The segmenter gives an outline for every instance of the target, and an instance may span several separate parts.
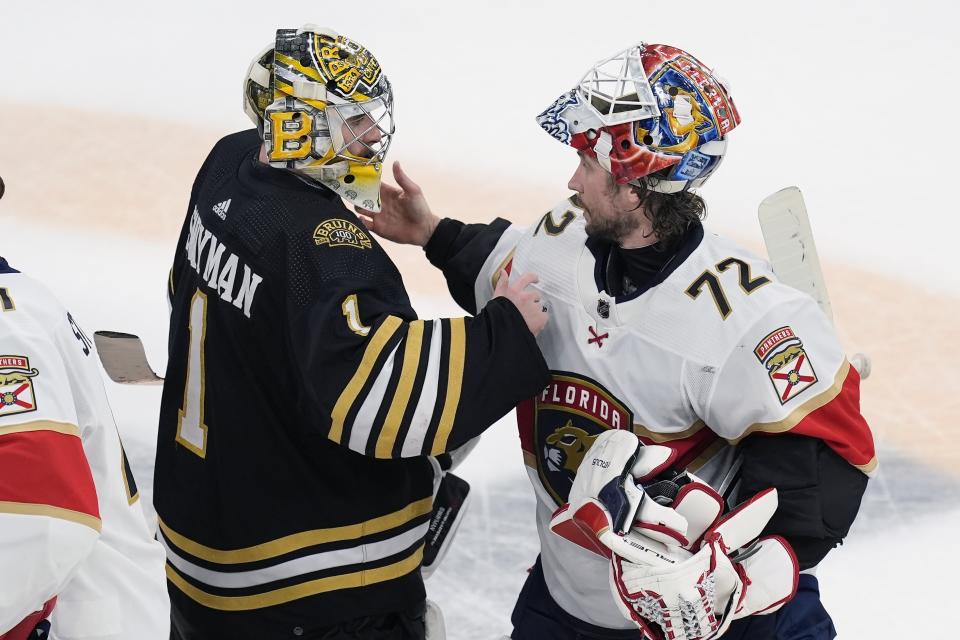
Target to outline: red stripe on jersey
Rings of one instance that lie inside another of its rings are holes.
[[[854,466],[863,467],[871,463],[875,458],[875,448],[871,430],[860,412],[860,376],[856,369],[851,366],[839,393],[832,401],[810,413],[791,429],[790,433],[810,436],[823,440],[838,454]]]
[[[92,475],[79,437],[52,431],[39,430],[7,434],[0,437],[0,501],[53,506],[78,512],[99,518],[98,500]]]
[[[56,604],[57,596],[55,596],[47,601],[40,610],[32,613],[14,627],[5,633],[0,635],[0,640],[28,640],[32,637],[36,637],[34,631],[38,623],[48,618],[52,612]]]
[[[527,453],[531,454],[535,454],[535,441],[534,432],[536,407],[535,398],[522,401],[516,406],[516,412],[518,427],[522,450]]]
[[[701,428],[687,438],[663,442],[658,442],[648,437],[638,436],[645,445],[656,445],[668,447],[674,450],[676,457],[671,467],[675,469],[684,469],[717,440],[718,436],[708,428]]]

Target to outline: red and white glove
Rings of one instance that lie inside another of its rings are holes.
[[[776,536],[755,540],[778,507],[775,489],[762,492],[721,519],[725,501],[716,491],[688,472],[675,479],[674,486],[680,488],[666,507],[641,487],[669,468],[676,458],[672,448],[643,445],[633,433],[611,430],[600,435],[584,457],[566,503],[553,514],[551,530],[593,552],[611,558],[611,588],[622,613],[651,638],[658,638],[657,626],[669,640],[699,640],[719,637],[734,620],[756,613],[773,612],[794,596],[798,575],[796,559],[788,543]],[[646,485],[652,493],[657,484]],[[737,551],[752,541],[741,553]]]
[[[650,561],[680,562],[690,556],[681,547],[687,544],[687,519],[675,509],[659,504],[637,484],[657,476],[670,467],[676,456],[675,451],[667,447],[643,445],[635,434],[620,430],[612,430],[600,434],[583,458],[565,504],[554,513],[550,526],[552,531],[593,552],[609,558],[617,554],[627,557],[648,554]]]
[[[689,546],[688,559],[678,562],[656,562],[647,553],[618,552],[611,561],[611,586],[621,612],[651,638],[655,638],[654,625],[670,640],[707,640],[720,637],[737,618],[776,611],[796,593],[798,575],[797,559],[786,541],[776,536],[755,539],[777,509],[776,489],[768,489],[710,524],[700,540],[696,540]],[[684,495],[678,495],[674,506],[702,524],[704,520],[691,512],[709,515],[710,511],[701,509],[708,502],[698,499],[711,493],[719,501],[719,496],[708,487],[694,486],[685,495],[702,494],[692,502],[686,502]],[[688,535],[695,536],[694,526],[688,526]]]

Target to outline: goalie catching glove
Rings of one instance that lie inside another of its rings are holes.
[[[625,554],[631,549],[636,553],[649,553],[652,561],[660,559],[678,561],[686,558],[675,553],[679,546],[687,543],[688,520],[674,509],[659,504],[637,485],[664,472],[675,460],[675,452],[670,448],[659,446],[643,447],[635,434],[617,430],[601,434],[584,457],[568,497],[568,502],[556,511],[551,521],[551,528],[554,532],[591,551],[609,558],[614,554]],[[628,535],[630,531],[642,531],[646,536]]]
[[[763,491],[722,518],[723,500],[713,489],[689,473],[656,483],[648,482],[669,468],[673,452],[667,447],[643,446],[635,435],[622,431],[602,433],[584,458],[566,504],[553,515],[551,530],[594,552],[611,558],[611,589],[622,614],[636,624],[648,639],[664,637],[674,640],[704,640],[720,637],[734,620],[754,614],[773,612],[794,596],[798,578],[797,561],[787,542],[776,536],[756,539],[777,508],[777,495],[774,489]],[[635,482],[646,483],[646,491]]]

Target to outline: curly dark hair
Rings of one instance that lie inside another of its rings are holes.
[[[652,175],[645,178],[640,185],[631,184],[645,209],[652,224],[652,230],[659,240],[659,247],[663,250],[668,250],[674,247],[684,236],[691,224],[705,217],[707,209],[705,201],[697,194],[686,190],[668,194],[653,191],[650,187],[656,185],[657,175]]]

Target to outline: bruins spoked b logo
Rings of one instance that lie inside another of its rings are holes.
[[[314,242],[317,246],[324,245],[335,247],[347,246],[362,249],[372,249],[372,243],[366,232],[357,225],[349,221],[341,219],[330,219],[317,226],[313,235]]]

